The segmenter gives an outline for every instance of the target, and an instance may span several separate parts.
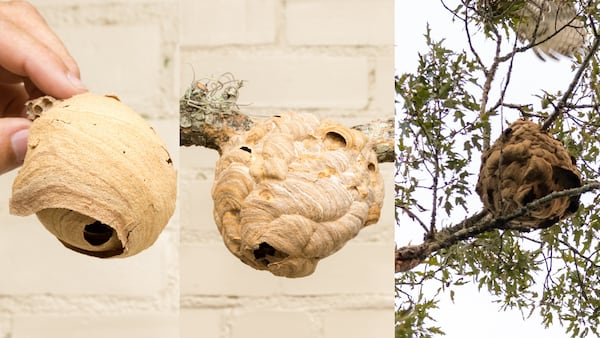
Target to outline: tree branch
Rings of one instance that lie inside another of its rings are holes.
[[[393,117],[386,120],[376,120],[366,124],[354,126],[351,128],[360,131],[370,138],[373,143],[373,148],[377,155],[378,161],[379,163],[388,162],[394,162],[396,158],[394,148],[395,150],[395,122]]]
[[[594,56],[598,50],[600,46],[600,35],[595,35],[594,42],[585,58],[579,67],[574,77],[569,86],[563,95],[558,103],[555,107],[554,111],[548,118],[544,123],[541,128],[543,130],[547,130],[554,122],[559,116],[565,112],[565,108],[568,100],[572,95],[578,83],[589,63]]]
[[[600,189],[600,182],[591,182],[577,188],[569,189],[552,193],[528,204],[508,215],[494,218],[488,211],[482,210],[468,218],[457,224],[443,229],[432,235],[427,236],[422,244],[405,246],[396,249],[395,259],[396,261],[396,272],[403,272],[408,270],[424,260],[433,253],[450,247],[459,242],[496,229],[513,230],[524,232],[528,232],[534,229],[517,226],[509,224],[512,220],[525,215],[534,210],[560,197],[579,195],[583,193],[595,190]]]
[[[227,73],[215,80],[209,79],[195,81],[180,100],[180,146],[199,146],[214,149],[221,153],[221,148],[233,135],[245,132],[251,129],[254,124],[252,118],[240,112],[236,102],[239,90],[243,85],[242,81],[235,80],[231,74]],[[365,124],[355,126],[351,128],[362,132],[371,139],[379,162],[395,162],[395,156],[395,127],[394,117],[386,120],[378,120]]]

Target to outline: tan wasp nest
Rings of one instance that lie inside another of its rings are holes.
[[[276,276],[299,277],[310,275],[314,271],[319,260],[337,251],[367,225],[376,223],[379,217],[383,199],[383,181],[378,169],[376,156],[364,134],[332,122],[320,121],[312,115],[287,113],[255,124],[253,128],[244,134],[235,136],[223,147],[222,154],[216,165],[215,181],[212,190],[215,220],[228,249],[245,263],[257,269],[268,270]]]
[[[553,192],[578,187],[582,184],[580,172],[575,165],[572,158],[561,142],[553,138],[549,133],[542,131],[538,125],[530,121],[518,120],[506,129],[492,147],[482,155],[482,162],[476,190],[484,204],[485,208],[495,216],[508,215],[523,206]],[[548,227],[576,211],[579,205],[579,196],[557,198],[526,215],[514,220],[511,224],[523,226],[527,228],[543,228]]]
[[[23,165],[14,181],[10,205],[11,214],[25,216],[35,213],[43,225],[67,247],[81,253],[98,257],[122,257],[134,255],[153,244],[174,212],[176,196],[176,172],[165,145],[153,129],[144,119],[113,96],[104,96],[87,93],[64,100],[55,100],[47,96],[30,102],[27,107],[34,121],[29,132],[27,153]]]

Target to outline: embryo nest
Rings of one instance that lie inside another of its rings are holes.
[[[572,158],[561,142],[552,137],[548,132],[542,131],[538,125],[530,121],[524,120],[518,120],[504,130],[500,137],[489,150],[483,153],[479,177],[476,190],[484,204],[485,208],[495,216],[508,215],[523,206],[553,192],[582,186],[581,175]],[[579,196],[568,196],[555,199],[531,212],[512,221],[511,225],[532,229],[548,227],[575,212],[579,206]]]
[[[215,180],[212,191],[215,221],[228,249],[245,263],[257,269],[268,270],[276,276],[299,277],[309,275],[314,271],[319,260],[337,251],[367,225],[377,222],[383,202],[383,181],[378,169],[377,159],[368,139],[364,134],[332,122],[319,121],[314,115],[288,113],[257,122],[247,133],[232,137],[224,147],[216,166]]]

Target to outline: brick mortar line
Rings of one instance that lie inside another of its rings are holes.
[[[67,27],[75,25],[91,26],[95,27],[100,26],[129,25],[133,24],[156,23],[166,29],[179,29],[178,19],[179,13],[177,6],[166,2],[157,2],[149,3],[145,2],[133,3],[126,1],[122,2],[115,2],[88,4],[84,6],[76,4],[62,4],[48,5],[46,4],[37,6],[38,10],[43,14],[45,19],[55,28],[66,26]],[[178,36],[174,36],[174,41],[178,41]],[[171,12],[171,17],[167,16]]]
[[[250,44],[246,45],[236,44],[214,45],[202,46],[181,44],[180,48],[182,59],[189,54],[196,55],[221,56],[224,54],[227,56],[234,56],[241,55],[248,56],[248,52],[253,52],[252,56],[283,56],[287,55],[298,56],[373,56],[393,56],[393,46],[390,42],[390,45],[293,45],[285,46],[274,44]]]
[[[101,295],[79,296],[47,295],[36,295],[20,296],[6,296],[0,297],[0,313],[20,314],[57,315],[93,315],[116,314],[137,314],[142,313],[153,314],[160,313],[177,314],[178,310],[174,311],[168,307],[166,308],[161,305],[163,296],[153,297],[126,297]]]
[[[393,310],[393,295],[377,293],[368,295],[362,294],[358,295],[354,294],[318,295],[289,296],[283,295],[271,296],[267,297],[263,296],[218,296],[196,295],[183,295],[180,302],[181,306],[180,310],[191,309],[231,309],[231,308],[252,310],[269,308],[275,311],[317,311],[346,310]]]

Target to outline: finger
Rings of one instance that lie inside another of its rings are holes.
[[[0,84],[0,92],[3,95],[0,95],[0,117],[25,117],[25,102],[30,99],[31,96],[28,94],[23,84]],[[0,119],[0,124],[2,120],[4,120]]]
[[[79,77],[80,75],[79,69],[77,64],[60,39],[48,25],[44,18],[34,6],[24,1],[13,1],[0,5],[0,16],[10,21],[16,26],[27,32],[36,32],[31,34],[41,43],[45,45],[60,57],[71,73]],[[25,21],[23,18],[27,18]]]
[[[29,100],[40,97],[45,95],[42,91],[33,84],[30,79],[26,78],[23,82],[24,87],[29,97],[28,100]]]
[[[0,121],[0,175],[21,165],[23,162],[27,148],[27,141],[28,129],[31,124],[29,120],[22,118],[2,118]]]
[[[8,71],[2,67],[0,65],[0,83],[18,83],[23,82],[24,78],[23,76],[17,75],[13,73]]]
[[[26,32],[23,31],[9,21],[0,20],[0,61],[0,65],[7,70],[17,75],[29,77],[36,87],[45,93],[58,98],[67,98],[86,91],[85,87],[78,78],[76,74],[72,73],[62,61],[59,56],[46,46],[40,43]]]

